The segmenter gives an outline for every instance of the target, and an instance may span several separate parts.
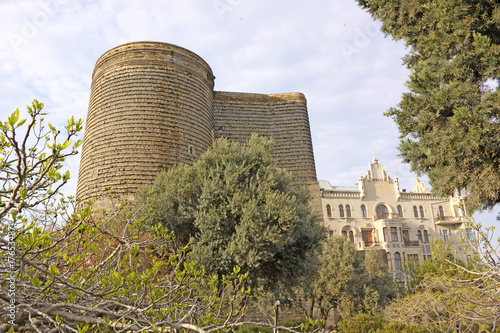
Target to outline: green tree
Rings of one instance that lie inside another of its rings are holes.
[[[150,225],[160,224],[172,231],[181,246],[189,244],[191,251],[191,258],[211,273],[226,274],[236,266],[241,267],[242,272],[249,274],[248,281],[252,287],[260,287],[277,292],[292,287],[301,277],[310,272],[312,259],[324,234],[323,228],[319,226],[317,217],[311,214],[308,204],[310,192],[294,183],[290,174],[277,166],[271,155],[273,142],[253,134],[245,145],[219,138],[212,146],[192,167],[181,166],[160,174],[154,184],[143,193],[147,209],[152,213],[148,220]]]
[[[382,308],[395,296],[395,292],[392,280],[388,273],[386,260],[381,252],[377,251],[358,252],[346,237],[336,236],[325,242],[323,251],[320,257],[320,267],[314,289],[314,296],[322,315],[322,319],[326,319],[332,309],[339,312],[341,316],[347,318],[359,312],[378,314]]]
[[[409,50],[403,61],[411,71],[407,84],[408,92],[404,93],[399,104],[386,113],[395,120],[400,132],[400,151],[404,161],[410,163],[413,170],[427,174],[434,191],[441,195],[449,195],[456,189],[467,189],[469,193],[469,209],[491,207],[500,201],[500,90],[498,86],[500,75],[500,3],[492,0],[419,0],[412,1],[398,0],[357,0],[361,7],[367,9],[374,18],[382,21],[382,31],[397,40],[404,40]]]

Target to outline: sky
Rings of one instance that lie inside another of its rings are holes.
[[[391,176],[399,178],[401,188],[411,190],[416,177],[398,156],[398,132],[393,120],[382,115],[386,110],[397,105],[403,92],[409,72],[401,61],[407,50],[404,43],[394,41],[380,32],[380,22],[376,22],[352,0],[175,0],[1,0],[0,5],[0,115],[3,122],[16,107],[23,111],[34,98],[44,103],[48,121],[57,127],[65,126],[69,117],[86,118],[92,73],[96,60],[106,51],[121,44],[137,41],[155,41],[176,44],[201,56],[210,66],[215,76],[215,90],[266,94],[292,92],[302,92],[306,95],[318,179],[331,181],[332,185],[354,186],[358,176],[364,175],[372,158],[376,156]],[[80,156],[74,156],[65,163],[73,178],[64,191],[70,195],[75,195]],[[497,211],[475,215],[486,225],[494,225]]]

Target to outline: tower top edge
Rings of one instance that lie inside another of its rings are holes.
[[[198,62],[206,67],[206,69],[212,73],[212,70],[208,63],[200,56],[192,51],[180,46],[173,44],[164,42],[148,41],[136,41],[123,44],[110,49],[102,54],[98,59],[95,65],[96,69],[108,59],[128,53],[133,54],[134,52],[138,52],[159,51],[168,52],[176,54],[181,54],[192,58],[197,60]]]
[[[231,99],[235,100],[252,98],[250,99],[274,99],[299,102],[306,103],[306,98],[304,94],[299,92],[279,93],[273,94],[251,93],[235,92],[219,91],[215,91],[215,98],[224,99]]]

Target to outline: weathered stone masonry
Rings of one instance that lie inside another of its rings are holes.
[[[78,182],[77,197],[83,200],[93,199],[100,209],[111,205],[107,195],[111,188],[119,200],[130,201],[138,188],[154,180],[158,172],[182,163],[191,164],[210,146],[215,138],[224,137],[241,142],[246,140],[253,132],[275,138],[274,154],[280,166],[290,171],[297,181],[315,187],[319,196],[305,95],[298,93],[275,94],[271,95],[214,91],[214,76],[210,67],[204,60],[189,50],[171,44],[151,42],[136,42],[119,46],[107,52],[98,59],[92,78],[91,93]]]

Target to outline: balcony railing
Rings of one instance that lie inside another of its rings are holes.
[[[463,222],[461,216],[447,216],[439,215],[437,216],[436,217],[436,224],[441,225],[451,225],[461,223]]]
[[[420,246],[419,241],[411,241],[405,240],[404,242],[405,246],[414,247],[418,247]]]
[[[380,243],[379,242],[375,242],[363,241],[365,247],[381,246],[380,245]]]

